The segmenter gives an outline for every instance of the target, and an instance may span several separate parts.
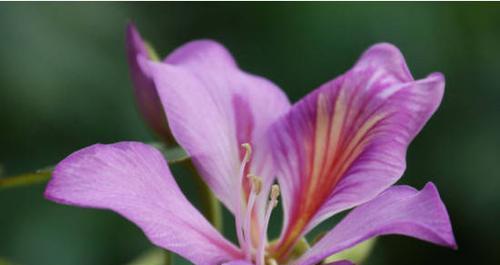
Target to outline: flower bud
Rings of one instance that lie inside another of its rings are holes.
[[[149,127],[164,141],[167,146],[174,145],[175,141],[169,128],[165,114],[157,90],[150,73],[147,68],[139,64],[139,58],[144,57],[150,60],[159,60],[154,51],[141,37],[134,24],[133,23],[129,23],[126,30],[126,48],[131,78],[133,85],[136,102],[139,110]]]

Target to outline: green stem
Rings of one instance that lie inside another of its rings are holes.
[[[0,178],[0,189],[30,185],[44,182],[50,179],[52,171],[51,169],[44,169],[46,170],[41,170],[31,173],[24,174],[11,177],[4,178]]]
[[[197,172],[191,161],[186,159],[182,165],[189,169],[192,174],[191,174],[199,192],[201,200],[201,210],[203,214],[211,223],[214,227],[220,231],[222,231],[223,227],[223,223],[222,210],[221,205],[210,189],[202,179]]]
[[[172,265],[173,263],[173,257],[172,253],[168,251],[164,251],[164,260],[163,265]]]
[[[48,167],[43,169],[28,173],[22,174],[16,176],[1,178],[2,174],[2,168],[0,168],[0,190],[9,188],[16,187],[31,185],[41,183],[48,181],[51,177],[53,167]],[[178,147],[170,148],[166,148],[163,144],[159,143],[151,143],[151,145],[161,150],[165,155],[168,159],[168,164],[171,165],[179,163],[184,163],[190,159],[185,152],[185,151]]]

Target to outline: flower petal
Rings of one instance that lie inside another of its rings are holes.
[[[307,265],[315,264],[327,257],[375,236],[391,234],[396,234],[409,236],[452,248],[456,247],[449,216],[436,188],[432,183],[428,183],[420,192],[408,186],[395,186],[389,189],[371,201],[356,208],[351,212],[332,230],[328,233],[294,264]]]
[[[196,264],[218,264],[241,257],[240,253],[232,244],[225,240],[189,202],[178,187],[161,153],[152,147],[136,142],[122,142],[114,144],[105,145],[97,144],[83,149],[74,153],[59,163],[54,171],[53,176],[45,191],[46,198],[59,203],[78,206],[113,210],[136,224],[155,245],[177,253]]]
[[[237,261],[232,261],[225,263],[221,264],[224,265],[253,265],[252,263],[246,260],[235,260]]]
[[[231,211],[235,211],[237,204],[241,203],[239,173],[240,164],[244,154],[240,145],[244,143],[252,144],[254,151],[249,172],[265,178],[268,190],[273,177],[267,144],[259,139],[274,120],[288,110],[289,104],[285,94],[270,81],[244,72],[239,69],[229,53],[222,45],[210,40],[192,41],[179,48],[166,58],[164,63],[149,63],[173,133],[177,141],[191,156],[195,165],[207,183],[219,198]]]
[[[336,213],[368,201],[387,188],[400,178],[405,168],[405,156],[408,145],[437,108],[443,95],[444,80],[442,75],[435,73],[422,80],[413,81],[402,56],[397,48],[388,44],[378,44],[369,49],[351,70],[338,78],[325,84],[294,105],[289,113],[273,126],[270,135],[275,161],[279,168],[278,177],[282,190],[285,215],[285,223],[281,243],[277,245],[277,252],[279,256],[286,254],[299,237],[323,220]]]
[[[161,103],[153,81],[147,68],[142,67],[138,62],[139,58],[151,58],[146,45],[133,23],[128,23],[126,31],[126,45],[128,61],[130,69],[130,73],[134,89],[135,98],[140,112],[150,128],[168,144],[174,143],[173,141]]]

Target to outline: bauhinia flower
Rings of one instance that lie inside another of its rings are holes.
[[[398,233],[452,248],[456,246],[448,214],[435,186],[430,182],[420,191],[408,186],[392,185],[403,175],[408,145],[439,106],[444,90],[444,78],[438,72],[414,81],[399,50],[390,44],[377,44],[368,49],[351,69],[339,77],[323,85],[292,106],[282,91],[270,81],[240,70],[231,55],[222,45],[210,40],[192,41],[177,49],[162,62],[149,60],[145,55],[137,52],[134,63],[138,76],[146,72],[153,82],[175,139],[188,152],[201,176],[219,199],[234,215],[238,244],[228,241],[190,204],[177,185],[162,154],[148,145],[132,142],[90,146],[72,154],[57,165],[45,194],[48,199],[64,204],[113,210],[136,224],[155,245],[177,253],[195,264],[266,265],[282,264],[299,265],[314,265],[337,253],[375,236]],[[350,209],[345,218],[306,250],[296,251],[298,245],[304,245],[304,236],[314,227],[331,216]],[[284,217],[282,231],[278,239],[268,240],[267,236],[269,220],[278,200],[282,201]],[[134,39],[130,45],[142,45],[138,34],[130,27]],[[334,264],[349,264],[349,261],[339,261]]]

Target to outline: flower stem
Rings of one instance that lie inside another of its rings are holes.
[[[171,252],[165,250],[164,253],[164,258],[163,265],[172,265],[173,263],[173,256]]]
[[[190,171],[198,191],[201,201],[201,209],[202,213],[210,222],[215,228],[221,231],[223,227],[223,223],[222,210],[221,205],[210,189],[199,175],[194,166],[191,160],[184,160],[182,165]]]
[[[52,166],[43,168],[39,170],[14,176],[4,177],[3,169],[0,164],[0,190],[15,187],[26,186],[40,183],[48,181],[51,177],[52,172],[54,167]],[[157,148],[164,153],[164,154],[168,159],[168,164],[171,165],[179,163],[183,163],[190,160],[189,156],[179,147],[167,148],[161,143],[151,143],[149,144]]]
[[[51,177],[52,169],[42,169],[44,170],[39,170],[35,172],[23,174],[11,177],[4,178],[0,178],[0,189],[30,185],[39,183],[47,181]]]

